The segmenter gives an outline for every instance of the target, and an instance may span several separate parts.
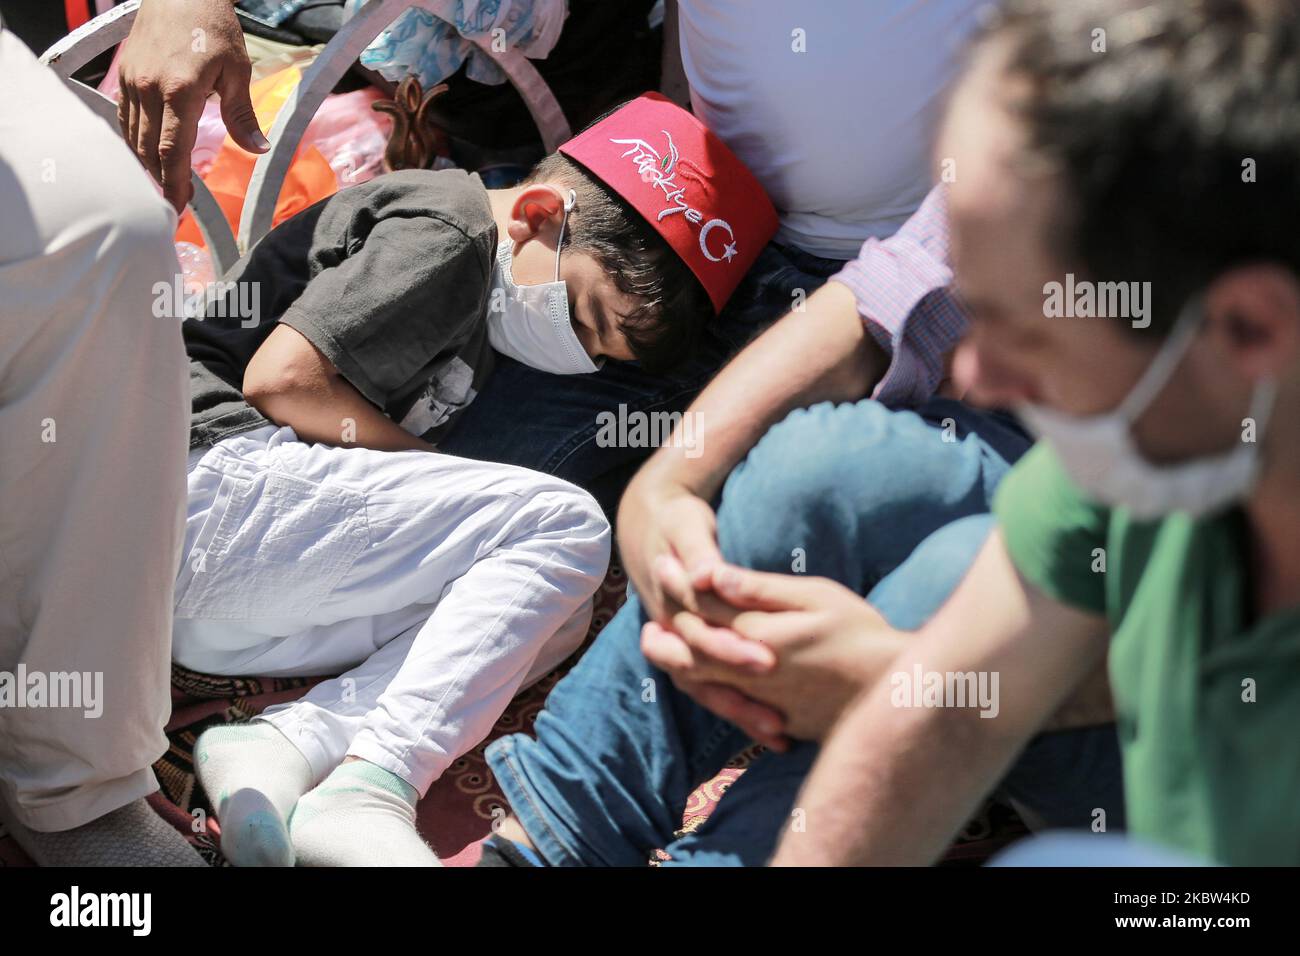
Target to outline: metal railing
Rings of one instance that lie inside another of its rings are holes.
[[[211,256],[216,274],[221,276],[237,260],[240,250],[248,250],[270,230],[277,201],[302,136],[321,103],[363,51],[400,13],[417,6],[432,13],[436,0],[370,0],[338,31],[304,73],[301,82],[281,109],[269,133],[270,150],[257,158],[241,212],[238,242],[217,203],[198,175],[193,174],[194,195],[189,204]],[[50,47],[39,59],[61,76],[84,102],[117,129],[117,104],[98,91],[72,78],[72,74],[98,55],[120,43],[129,33],[141,0],[131,0],[91,20]],[[493,50],[490,36],[473,41],[498,64],[519,93],[536,124],[547,152],[552,151],[571,134],[569,125],[549,86],[526,57],[516,49]]]

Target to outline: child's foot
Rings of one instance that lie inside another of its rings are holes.
[[[319,785],[299,801],[290,820],[290,831],[299,866],[441,866],[436,856],[420,837],[415,827],[415,808],[419,793],[413,787],[394,774],[364,760],[351,760],[340,765]]]
[[[195,744],[195,763],[198,776],[211,801],[221,828],[221,853],[235,866],[293,866],[294,854],[286,822],[299,798],[310,789],[313,775],[307,760],[285,735],[268,722],[256,721],[252,723],[215,727],[204,732]]]
[[[199,867],[207,865],[181,833],[165,821],[141,798],[74,829],[54,832],[34,832],[5,812],[4,821],[10,834],[37,864],[44,867],[59,866],[97,867],[104,866],[140,866]]]

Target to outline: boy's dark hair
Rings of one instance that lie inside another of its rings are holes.
[[[1101,281],[1149,279],[1154,293],[1152,330],[1166,334],[1183,303],[1217,275],[1243,263],[1271,261],[1300,273],[1300,10],[1293,0],[1007,0],[984,38],[1010,41],[1009,75],[1029,80],[1029,96],[1015,106],[1028,131],[1032,155],[1047,159],[1064,174],[1067,195],[1053,231],[1065,245],[1054,250]],[[1105,52],[1093,49],[1104,36]]]
[[[631,313],[617,320],[641,366],[654,373],[664,372],[689,356],[697,344],[703,324],[715,316],[707,292],[682,259],[632,206],[564,154],[552,153],[540,161],[525,183],[548,183],[574,190],[577,199],[568,219],[561,251],[568,250],[590,254],[612,278],[618,289],[638,303]]]

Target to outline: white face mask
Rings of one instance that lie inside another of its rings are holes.
[[[1169,466],[1155,466],[1144,459],[1131,436],[1131,428],[1161,391],[1189,349],[1200,326],[1202,314],[1199,300],[1193,300],[1184,310],[1169,337],[1141,379],[1114,411],[1088,417],[1070,416],[1038,405],[1026,404],[1017,409],[1031,431],[1051,444],[1068,475],[1084,492],[1102,505],[1124,508],[1137,520],[1152,520],[1179,510],[1197,518],[1246,498],[1255,485],[1259,470],[1259,447],[1276,395],[1276,382],[1261,382],[1254,391],[1249,414],[1256,424],[1255,440],[1220,454]]]
[[[492,271],[487,322],[490,343],[496,350],[538,370],[556,374],[585,374],[595,372],[600,368],[585,351],[570,321],[566,282],[559,279],[559,251],[562,244],[568,214],[576,200],[576,195],[571,189],[564,205],[564,213],[557,243],[555,281],[525,286],[516,285],[512,275],[512,241],[508,239],[498,245],[496,267]]]

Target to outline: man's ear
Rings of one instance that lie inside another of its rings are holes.
[[[511,211],[511,220],[508,227],[508,234],[513,241],[522,244],[536,237],[546,222],[553,221],[558,223],[563,214],[565,196],[557,186],[542,183],[526,186],[517,197]]]
[[[1234,268],[1215,279],[1208,288],[1205,299],[1207,329],[1218,345],[1243,376],[1254,381],[1284,378],[1295,365],[1300,354],[1300,281],[1290,269],[1275,263],[1260,263]]]

